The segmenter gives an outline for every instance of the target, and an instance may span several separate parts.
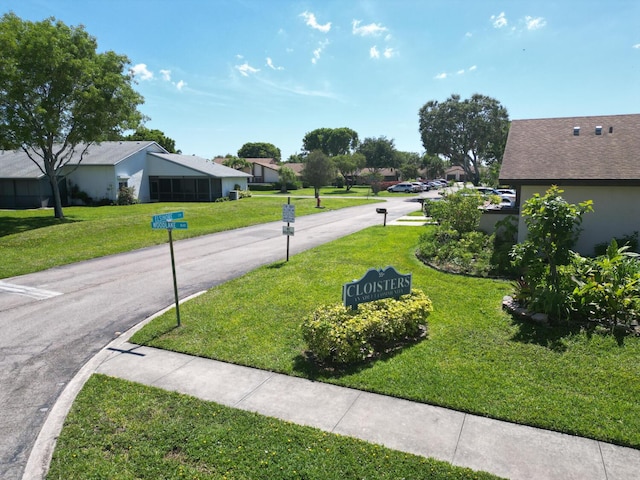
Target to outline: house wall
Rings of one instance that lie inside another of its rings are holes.
[[[247,177],[231,177],[229,178],[225,178],[221,179],[222,181],[222,196],[225,197],[229,196],[229,191],[236,190],[235,186],[239,185],[241,190],[248,190]]]
[[[586,186],[562,186],[562,197],[570,203],[575,204],[592,199],[594,211],[583,216],[582,231],[576,245],[575,250],[583,255],[594,255],[594,245],[601,243],[609,243],[614,238],[632,234],[636,231],[640,231],[640,187],[628,186],[621,187],[609,186],[598,187]],[[549,185],[529,186],[521,186],[521,206],[536,193],[543,196],[550,186]],[[527,231],[522,215],[519,220],[518,241],[522,242],[526,239]]]
[[[66,177],[69,182],[79,186],[80,190],[83,191],[95,201],[97,201],[105,198],[114,201],[116,198],[118,185],[116,177],[115,170],[113,165],[80,165]]]
[[[150,191],[148,177],[148,173],[145,168],[147,164],[147,151],[143,150],[127,158],[115,165],[116,189],[118,185],[119,179],[123,179],[128,178],[127,182],[127,186],[135,189],[134,193],[139,202],[144,203],[150,202]]]

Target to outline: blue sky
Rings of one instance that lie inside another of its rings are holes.
[[[70,25],[82,25],[97,39],[100,51],[111,50],[128,56],[136,73],[137,89],[146,99],[140,110],[151,119],[146,126],[164,131],[184,153],[208,158],[236,152],[245,142],[269,142],[281,148],[283,159],[301,150],[302,139],[307,132],[322,127],[348,127],[358,132],[360,138],[385,136],[394,140],[399,151],[424,152],[418,130],[418,110],[429,100],[443,101],[455,92],[466,99],[475,92],[494,97],[506,107],[511,119],[640,113],[640,3],[636,0],[559,0],[555,1],[427,0],[101,0],[0,0],[1,13],[12,11],[24,19],[39,20],[52,16]]]

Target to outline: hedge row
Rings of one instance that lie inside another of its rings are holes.
[[[432,302],[422,291],[413,289],[410,294],[404,295],[397,300],[391,298],[360,304],[356,311],[341,304],[320,307],[305,319],[301,327],[303,337],[310,351],[319,362],[327,364],[347,364],[359,362],[421,336],[426,330],[428,314],[432,311]]]

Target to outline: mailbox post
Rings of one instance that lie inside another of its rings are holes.
[[[384,221],[383,226],[386,226],[387,210],[386,208],[376,208],[376,212],[379,214],[384,214]]]

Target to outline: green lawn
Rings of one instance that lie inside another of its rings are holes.
[[[377,479],[424,478],[435,480],[463,479],[478,480],[497,478],[491,475],[453,466],[444,462],[403,453],[361,441],[198,400],[194,398],[103,376],[97,375],[89,379],[76,399],[57,443],[47,479],[180,479],[338,479],[373,478]]]
[[[0,210],[0,279],[102,256],[168,242],[167,230],[152,230],[150,225],[152,215],[175,211],[184,211],[189,230],[175,230],[173,236],[175,240],[223,231],[266,222],[281,220],[284,198],[254,197],[233,201],[214,203],[160,203],[123,206],[83,207],[68,207],[64,209],[65,221],[54,219],[52,209],[24,210]],[[316,209],[315,198],[292,198],[291,202],[296,206],[296,216],[328,211],[378,201],[373,199],[328,198],[322,201],[323,210]]]
[[[547,327],[516,321],[501,310],[501,298],[512,290],[508,282],[451,275],[435,271],[422,265],[414,255],[418,237],[424,228],[386,227],[374,227],[292,257],[290,261],[269,265],[215,288],[181,307],[182,328],[175,328],[175,312],[169,312],[155,320],[135,335],[131,341],[178,351],[433,404],[482,415],[640,448],[640,417],[637,412],[640,389],[640,337],[617,338],[609,334],[570,327]],[[321,304],[341,303],[341,285],[362,276],[369,268],[393,265],[402,273],[413,272],[413,287],[422,289],[433,300],[434,310],[429,318],[428,335],[425,340],[372,363],[337,372],[319,371],[306,359],[299,327],[303,318]]]

